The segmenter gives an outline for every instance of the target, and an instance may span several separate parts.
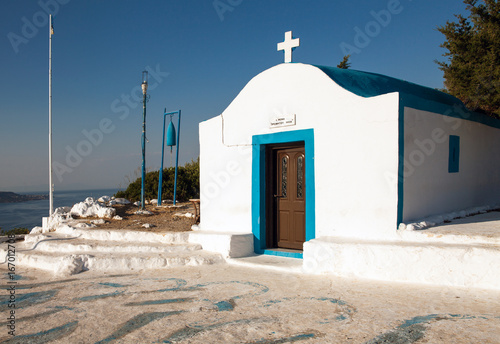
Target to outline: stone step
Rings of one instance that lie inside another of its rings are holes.
[[[255,255],[247,257],[239,258],[231,258],[226,261],[232,265],[241,266],[251,268],[263,269],[287,273],[303,273],[303,259],[283,257],[270,255]]]
[[[104,240],[86,239],[54,233],[42,234],[44,235],[27,236],[25,242],[18,245],[20,250],[33,248],[39,251],[58,252],[63,253],[86,252],[131,253],[141,254],[160,253],[190,252],[203,249],[201,245],[197,244],[181,243],[177,244],[165,243],[154,243],[127,241],[118,241]]]
[[[16,245],[16,250],[14,262],[16,266],[21,266],[41,269],[53,272],[59,274],[69,275],[89,270],[103,272],[124,272],[133,270],[160,269],[183,266],[193,266],[215,264],[225,262],[220,254],[200,250],[184,252],[169,252],[163,253],[153,252],[146,252],[144,255],[138,252],[128,253],[116,253],[89,251],[76,251],[71,253],[42,251],[37,249],[25,251]],[[7,246],[3,244],[0,248],[0,256],[4,262],[7,254]]]
[[[69,226],[64,226],[57,229],[57,231],[49,234],[57,234],[80,238],[81,239],[108,241],[120,241],[140,243],[165,243],[169,244],[188,243],[190,232],[148,232],[144,231],[122,230],[112,229],[108,230],[104,229],[76,229]],[[36,240],[34,235],[28,235],[25,239],[30,240],[29,237],[33,237]]]

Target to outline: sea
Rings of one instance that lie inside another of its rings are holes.
[[[0,203],[0,228],[5,231],[16,228],[28,228],[30,231],[33,227],[42,225],[42,217],[49,217],[49,199],[14,203]],[[104,195],[113,196],[119,189],[97,189],[95,190],[61,191],[54,191],[54,209],[63,206],[72,206],[77,203],[84,201],[88,196],[97,199]],[[33,192],[34,193],[21,193],[24,194],[45,194]]]

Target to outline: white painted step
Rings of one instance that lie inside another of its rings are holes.
[[[452,244],[437,242],[374,241],[344,238],[322,237],[304,243],[304,268],[305,272],[317,274],[330,273],[341,277],[374,279],[378,280],[404,282],[493,289],[500,289],[500,246],[489,244]]]
[[[50,235],[33,242],[28,242],[18,246],[18,250],[35,248],[38,251],[58,252],[63,253],[86,252],[132,253],[144,254],[157,253],[161,253],[190,252],[203,249],[200,244],[187,244],[189,243],[177,244],[147,243],[140,243],[120,241],[88,240],[84,239],[67,237],[58,235]]]
[[[228,263],[233,265],[246,267],[253,268],[264,269],[281,272],[290,273],[302,273],[303,271],[302,264],[303,266],[303,259],[276,256],[268,255],[254,255],[254,256],[239,258],[232,258],[227,260]]]
[[[16,249],[15,262],[16,266],[21,266],[41,269],[51,271],[58,274],[75,274],[83,271],[90,270],[102,272],[114,272],[119,271],[124,272],[132,270],[158,269],[182,266],[193,266],[222,263],[224,260],[221,255],[200,250],[184,252],[164,253],[155,253],[147,252],[142,254],[137,252],[131,253],[88,252],[77,252],[70,253],[50,252],[37,250],[23,251]],[[7,253],[6,246],[2,245],[0,249],[0,255],[3,261]]]
[[[148,232],[144,231],[122,230],[88,229],[76,229],[67,226],[60,228],[55,232],[40,235],[63,235],[82,239],[111,241],[122,241],[140,243],[166,243],[170,244],[187,243],[189,239],[189,232]],[[26,242],[30,240],[35,240],[36,235],[29,235],[25,237]]]

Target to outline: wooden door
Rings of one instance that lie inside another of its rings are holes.
[[[273,196],[276,198],[276,234],[277,244],[278,248],[298,249],[302,250],[305,237],[305,151],[303,146],[294,148],[280,149],[276,151],[276,189],[277,193]]]

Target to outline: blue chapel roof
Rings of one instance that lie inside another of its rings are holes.
[[[452,106],[455,104],[464,105],[458,98],[435,89],[423,86],[402,80],[380,74],[340,68],[314,65],[321,70],[336,83],[347,90],[357,95],[364,97],[371,97],[390,93],[394,92],[398,92],[416,96],[429,100]]]

